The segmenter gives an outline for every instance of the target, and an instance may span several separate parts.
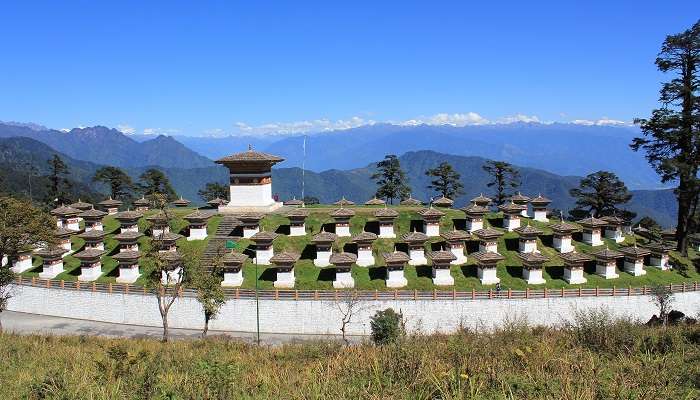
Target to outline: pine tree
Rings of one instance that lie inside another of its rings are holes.
[[[489,160],[482,167],[493,179],[486,185],[489,187],[495,187],[495,201],[496,205],[502,205],[511,194],[510,190],[520,186],[520,176],[518,171],[510,164],[506,162]]]
[[[133,183],[130,176],[121,169],[116,167],[109,166],[98,169],[92,179],[95,182],[100,182],[110,186],[110,194],[113,199],[117,199],[126,200],[131,197],[133,189]]]
[[[401,169],[400,162],[396,155],[386,155],[384,160],[377,163],[378,172],[372,175],[372,179],[376,181],[378,187],[375,197],[384,199],[392,205],[395,199],[402,200],[408,197],[410,193],[410,188],[408,185],[408,179],[404,171]]]
[[[606,171],[598,171],[581,179],[579,188],[570,189],[570,195],[576,199],[576,208],[571,212],[571,216],[592,215],[595,217],[610,216],[612,215],[621,216],[625,211],[617,206],[629,202],[632,196],[625,184],[613,173]]]
[[[693,218],[696,212],[700,190],[700,181],[697,176],[700,169],[700,107],[698,67],[700,69],[700,20],[689,29],[681,33],[666,37],[655,63],[661,72],[674,74],[670,81],[663,83],[659,98],[662,107],[652,111],[652,115],[647,119],[636,119],[635,123],[640,125],[643,136],[634,139],[631,146],[634,151],[644,150],[648,161],[660,175],[663,182],[679,182],[675,192],[678,204],[677,224],[676,228],[677,250],[683,254],[687,254],[688,234],[695,230],[697,223]]]
[[[68,192],[71,188],[71,184],[67,177],[69,174],[69,168],[61,158],[56,153],[48,162],[49,166],[49,186],[47,202],[55,205],[69,202],[68,196]]]
[[[434,178],[427,187],[434,190],[443,196],[452,199],[464,193],[462,183],[460,182],[461,176],[448,162],[441,162],[436,168],[428,169],[425,173],[426,175]]]
[[[161,194],[164,195],[168,202],[178,198],[167,176],[160,170],[153,168],[145,171],[139,178],[140,181],[138,185],[143,195],[148,197],[152,197],[157,194]]]
[[[230,190],[227,186],[217,182],[210,182],[205,185],[206,186],[198,191],[199,196],[205,201],[209,201],[217,198],[224,199],[228,199]]]

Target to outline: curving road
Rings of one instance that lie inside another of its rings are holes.
[[[145,338],[160,339],[162,332],[162,328],[137,325],[127,325],[76,319],[8,311],[3,311],[0,316],[5,333],[52,335],[60,336],[73,335],[86,335],[116,338]],[[274,345],[314,340],[341,340],[340,335],[296,335],[269,333],[260,333],[261,344]],[[217,331],[209,330],[209,336],[223,336],[255,344],[256,336],[254,332]],[[170,328],[170,339],[199,339],[202,331],[186,329],[176,329]],[[364,336],[349,336],[350,341],[357,344],[363,340]]]

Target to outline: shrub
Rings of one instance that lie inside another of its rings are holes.
[[[569,322],[567,326],[577,344],[594,351],[601,351],[614,353],[623,352],[631,352],[635,346],[635,337],[637,333],[642,327],[630,320],[614,318],[607,308],[602,307],[597,309],[579,310],[575,312],[573,321]]]
[[[380,311],[377,311],[371,319],[370,323],[371,329],[371,337],[373,342],[378,345],[383,345],[389,343],[394,342],[405,333],[403,322],[403,317],[401,313],[397,313],[391,308]]]

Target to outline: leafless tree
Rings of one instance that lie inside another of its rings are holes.
[[[668,315],[671,310],[671,306],[674,300],[674,294],[668,286],[662,285],[657,285],[652,290],[653,301],[659,310],[659,317],[661,320],[663,325],[666,325],[668,321]]]
[[[337,308],[341,315],[341,322],[340,329],[342,338],[346,345],[349,345],[350,343],[347,337],[347,332],[348,328],[353,322],[353,318],[363,310],[366,308],[363,304],[363,302],[358,292],[354,290],[343,291],[337,298],[335,302]]]

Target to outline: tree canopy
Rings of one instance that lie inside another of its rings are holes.
[[[199,196],[205,201],[209,201],[217,198],[224,199],[228,199],[230,190],[228,186],[217,182],[210,182],[205,184],[204,188],[200,189],[198,192]]]
[[[693,218],[696,212],[700,190],[700,181],[697,176],[700,166],[700,108],[698,67],[700,69],[700,20],[689,29],[674,35],[667,36],[655,61],[658,71],[672,75],[670,80],[662,84],[659,97],[660,108],[653,110],[649,118],[639,118],[634,121],[640,126],[643,136],[634,139],[630,147],[635,151],[644,150],[648,161],[665,182],[677,181],[678,185],[675,191],[678,203],[677,228],[676,226],[677,251],[686,254],[688,233],[697,229],[697,222]]]
[[[377,172],[372,175],[372,179],[376,181],[378,188],[375,197],[384,199],[392,205],[395,199],[400,200],[407,198],[410,194],[410,188],[408,185],[408,179],[405,172],[401,168],[400,161],[396,155],[386,155],[384,159],[376,164]]]
[[[632,196],[625,184],[614,173],[606,171],[599,171],[588,175],[581,180],[579,188],[570,189],[570,195],[576,199],[576,207],[571,213],[574,217],[579,217],[583,214],[588,214],[597,217],[614,215],[621,216],[624,210],[618,206],[629,202]]]
[[[114,199],[128,200],[132,195],[134,186],[130,176],[120,168],[110,166],[100,168],[96,171],[92,179],[95,182],[100,182],[109,186],[110,190],[110,196]]]
[[[447,198],[454,199],[458,196],[464,193],[463,189],[463,185],[460,181],[461,175],[447,162],[442,162],[435,168],[426,170],[425,174],[430,177],[434,178],[427,187],[434,190],[438,193]]]
[[[72,186],[70,180],[68,179],[69,173],[69,169],[66,163],[55,153],[52,158],[48,160],[49,168],[49,185],[47,203],[56,205],[69,202],[69,192]]]
[[[168,178],[163,172],[154,168],[152,168],[145,171],[139,178],[139,183],[138,185],[140,190],[145,196],[152,197],[157,194],[161,194],[164,195],[168,202],[177,198],[177,195]]]
[[[520,186],[520,176],[518,171],[510,164],[504,161],[500,161],[488,160],[482,167],[493,179],[486,185],[489,187],[495,187],[495,191],[494,200],[497,205],[502,205],[512,193],[511,190]]]

